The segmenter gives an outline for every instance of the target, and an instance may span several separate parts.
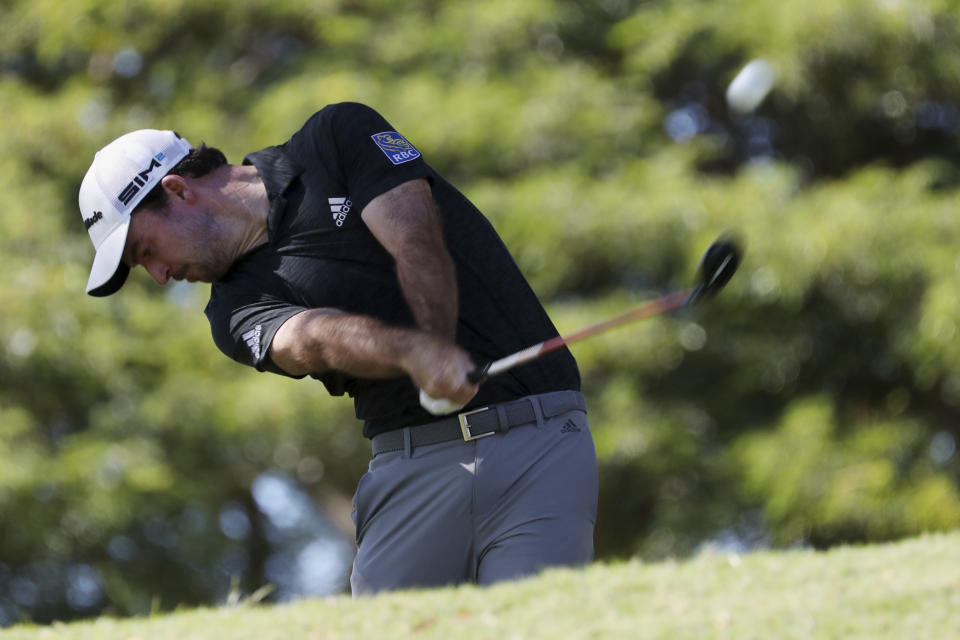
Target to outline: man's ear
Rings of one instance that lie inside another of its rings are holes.
[[[191,188],[186,179],[182,176],[174,174],[168,174],[161,179],[161,183],[162,187],[169,197],[173,197],[187,202],[191,202],[196,199],[196,194]]]

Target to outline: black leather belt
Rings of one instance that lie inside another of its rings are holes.
[[[421,425],[385,432],[372,438],[373,457],[381,453],[405,450],[405,431],[409,431],[411,448],[424,446],[459,439],[467,442],[507,431],[511,428],[538,422],[538,416],[545,420],[573,410],[586,411],[585,399],[579,391],[561,391],[530,396],[517,400],[472,410]]]

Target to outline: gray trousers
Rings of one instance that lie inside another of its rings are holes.
[[[508,432],[469,442],[458,440],[378,455],[370,461],[368,472],[361,478],[353,501],[358,550],[350,579],[353,595],[405,588],[432,587],[468,582],[484,585],[529,575],[549,566],[573,566],[589,563],[593,557],[593,532],[597,509],[598,475],[595,450],[585,412],[575,410],[545,420],[511,428]]]

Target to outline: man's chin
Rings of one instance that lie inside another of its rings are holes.
[[[189,269],[174,275],[173,279],[190,283],[211,283],[217,281],[225,275],[227,270],[201,269]]]

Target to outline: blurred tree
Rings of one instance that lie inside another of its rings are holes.
[[[300,491],[341,519],[369,452],[347,401],[327,399],[319,385],[245,371],[218,355],[202,315],[206,286],[159,287],[136,273],[120,296],[95,301],[82,293],[92,252],[76,213],[76,190],[95,150],[121,133],[141,127],[174,128],[192,141],[220,146],[235,163],[246,152],[284,140],[315,110],[332,101],[359,100],[378,108],[489,215],[564,332],[688,283],[700,252],[720,231],[739,228],[749,250],[741,272],[719,299],[697,311],[651,321],[576,345],[602,467],[598,555],[676,556],[708,544],[781,546],[879,540],[958,526],[960,387],[956,197],[960,75],[950,44],[958,34],[956,1],[903,2],[616,0],[286,2],[150,0],[70,4],[36,0],[0,4],[0,159],[0,249],[5,273],[0,288],[0,627],[22,619],[45,621],[106,612],[123,615],[248,595],[269,581],[279,585],[274,598],[343,587],[342,550],[313,543],[340,539]],[[748,61],[763,57],[778,71],[773,91],[754,113],[734,115],[723,100],[727,84]]]

